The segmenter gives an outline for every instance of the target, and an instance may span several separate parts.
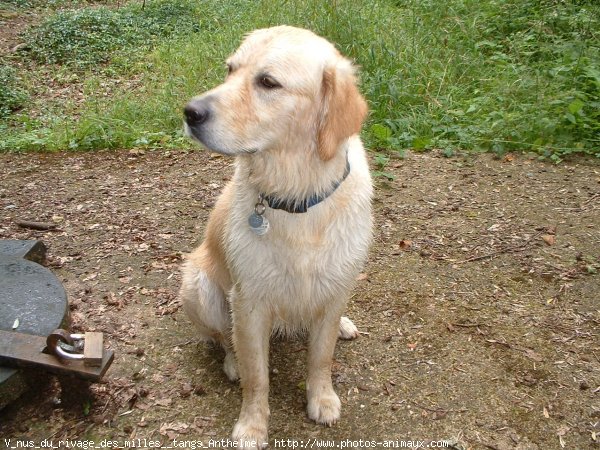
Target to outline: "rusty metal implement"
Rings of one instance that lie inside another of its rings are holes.
[[[114,352],[103,348],[103,338],[102,333],[90,332],[83,334],[71,334],[59,328],[46,337],[0,330],[0,365],[36,368],[59,374],[70,374],[91,381],[98,381],[102,378],[114,359]]]

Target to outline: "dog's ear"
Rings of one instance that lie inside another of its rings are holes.
[[[321,89],[321,106],[317,134],[318,153],[322,160],[327,161],[334,157],[341,143],[346,139],[359,132],[368,110],[367,103],[357,89],[354,71],[349,62],[345,64],[324,70]]]

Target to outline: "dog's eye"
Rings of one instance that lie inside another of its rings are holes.
[[[267,89],[271,89],[280,88],[281,86],[282,85],[278,82],[272,77],[268,75],[260,75],[258,79],[259,82],[261,86]]]
[[[232,73],[233,72],[233,68],[231,64],[227,64],[226,66],[227,70],[227,73],[228,75]]]

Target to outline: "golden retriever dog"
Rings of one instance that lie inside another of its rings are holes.
[[[229,72],[223,84],[191,100],[184,109],[186,133],[211,151],[235,157],[235,172],[218,199],[207,223],[204,241],[187,259],[183,266],[181,296],[185,310],[202,338],[219,343],[225,350],[224,372],[232,380],[240,379],[243,397],[240,415],[231,435],[240,445],[246,447],[263,447],[267,444],[270,336],[274,333],[308,332],[308,369],[306,387],[308,417],[321,424],[332,425],[339,419],[341,403],[332,386],[331,367],[337,337],[349,339],[358,336],[358,330],[350,320],[342,315],[356,278],[365,262],[372,233],[371,201],[372,184],[365,152],[358,134],[367,112],[367,106],[356,86],[355,71],[350,61],[342,56],[331,43],[309,31],[286,25],[251,32],[227,62]]]

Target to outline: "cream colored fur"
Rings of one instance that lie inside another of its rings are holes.
[[[368,110],[356,87],[353,67],[330,43],[306,30],[284,26],[254,31],[228,60],[230,73],[224,83],[190,102],[195,109],[210,106],[210,118],[196,126],[186,125],[188,133],[211,150],[236,157],[235,174],[220,196],[209,218],[204,241],[187,259],[183,267],[181,294],[185,310],[203,338],[221,343],[226,352],[224,370],[230,379],[240,377],[243,399],[240,415],[233,431],[233,438],[249,447],[252,441],[260,447],[267,442],[269,377],[268,372],[269,340],[273,332],[308,331],[307,415],[320,424],[333,425],[340,417],[340,400],[332,388],[331,365],[337,337],[354,338],[359,333],[353,323],[342,315],[355,279],[365,261],[372,232],[371,206],[372,185],[365,152],[357,134]],[[350,174],[329,197],[304,213],[291,213],[267,207],[265,215],[271,227],[264,236],[258,236],[249,229],[248,220],[260,193],[286,198],[305,198],[315,193],[327,192],[343,176],[347,157],[350,164]],[[280,86],[267,89],[261,81],[266,74]]]

